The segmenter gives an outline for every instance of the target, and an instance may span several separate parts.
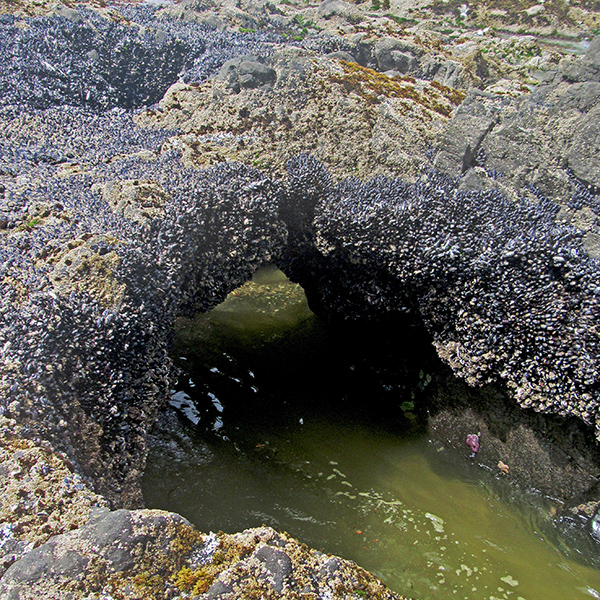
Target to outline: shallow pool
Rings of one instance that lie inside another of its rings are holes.
[[[414,598],[563,600],[600,597],[600,570],[588,565],[595,546],[561,552],[550,519],[556,503],[526,490],[516,490],[495,473],[428,440],[425,427],[428,387],[436,362],[429,348],[417,342],[418,331],[405,328],[384,332],[364,326],[343,331],[326,326],[309,311],[303,292],[274,269],[268,267],[211,313],[178,323],[177,354],[184,373],[167,411],[153,433],[143,489],[147,506],[177,511],[205,531],[234,531],[265,524],[285,531],[314,547],[349,558],[378,575],[392,589]]]

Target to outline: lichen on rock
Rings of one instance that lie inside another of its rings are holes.
[[[185,519],[176,514],[153,510],[132,511],[120,510],[112,512],[100,512],[87,524],[72,532],[57,536],[31,552],[7,571],[0,584],[0,593],[26,600],[36,598],[44,599],[67,593],[74,599],[87,598],[91,594],[143,600],[183,597],[206,599],[264,598],[287,600],[333,597],[354,598],[368,597],[384,600],[399,600],[404,597],[390,591],[375,577],[348,561],[312,550],[285,534],[264,526],[235,534],[200,535]]]

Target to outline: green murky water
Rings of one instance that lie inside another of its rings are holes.
[[[314,547],[352,559],[382,578],[390,587],[413,598],[460,599],[569,600],[600,597],[600,570],[585,565],[583,553],[596,553],[594,546],[566,551],[550,524],[551,500],[516,491],[496,474],[485,471],[466,456],[459,457],[430,442],[422,425],[421,407],[427,398],[432,362],[430,349],[418,346],[418,331],[390,328],[385,336],[368,328],[332,333],[309,311],[302,291],[273,269],[266,269],[209,314],[179,324],[179,351],[186,374],[172,400],[173,409],[164,414],[153,436],[144,485],[146,505],[180,512],[204,531],[234,531],[265,524],[284,530]]]

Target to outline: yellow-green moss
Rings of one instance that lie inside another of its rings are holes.
[[[211,573],[209,569],[203,567],[193,570],[188,567],[182,567],[173,577],[174,583],[178,590],[184,592],[194,595],[199,595],[205,593],[210,587],[215,579],[215,575]]]
[[[158,575],[152,575],[149,571],[145,571],[142,573],[138,574],[133,577],[133,581],[135,586],[141,588],[155,588],[163,585],[163,579]]]
[[[203,536],[194,528],[184,524],[181,524],[176,526],[176,534],[170,543],[170,549],[173,554],[178,555],[185,555],[189,554],[193,547],[203,542]]]
[[[427,86],[423,91],[419,91],[416,86],[416,80],[409,76],[399,76],[391,77],[369,68],[363,67],[356,63],[343,61],[340,62],[344,72],[340,75],[334,74],[330,75],[330,81],[343,86],[348,93],[352,92],[360,96],[369,103],[379,103],[382,98],[401,98],[410,100],[428,110],[434,111],[446,117],[451,116],[453,108],[443,101],[447,100],[453,105],[459,104],[465,97],[464,93],[438,84]]]

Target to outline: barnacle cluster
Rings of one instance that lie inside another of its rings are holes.
[[[259,265],[269,258],[286,233],[275,215],[280,186],[254,170],[236,164],[204,172],[184,170],[176,152],[158,152],[170,132],[142,130],[134,125],[128,108],[156,100],[187,65],[189,77],[204,77],[237,51],[266,46],[257,36],[245,36],[245,47],[231,36],[202,28],[172,24],[172,33],[157,23],[154,32],[135,23],[119,24],[82,9],[78,23],[61,17],[31,19],[23,29],[10,15],[1,18],[2,55],[0,124],[0,352],[2,356],[0,411],[22,423],[24,435],[44,437],[69,454],[107,497],[132,506],[140,502],[138,478],[143,468],[146,430],[159,403],[167,394],[172,373],[167,351],[176,313],[207,309],[221,301],[230,290],[244,282]],[[132,87],[118,80],[120,58],[124,69],[139,74]],[[152,16],[147,8],[129,10],[142,24]],[[144,203],[159,203],[160,211],[153,213]],[[212,49],[203,63],[204,48]]]
[[[59,178],[46,167],[30,173],[27,188],[7,188],[3,202],[6,226],[1,239],[2,264],[0,272],[2,292],[0,343],[4,364],[3,409],[13,416],[32,423],[79,460],[84,471],[95,477],[107,466],[124,480],[137,472],[128,461],[143,455],[146,428],[159,402],[168,392],[170,365],[167,353],[174,318],[179,313],[206,310],[221,301],[227,293],[248,279],[259,265],[270,259],[285,238],[285,230],[276,213],[281,186],[256,171],[241,165],[226,165],[207,172],[191,172],[178,165],[179,157],[167,154],[149,163],[136,158],[124,164],[96,166],[93,179],[88,172]],[[144,189],[142,177],[164,192],[163,216],[147,220],[133,220],[113,211],[101,191],[123,180]],[[38,223],[29,226],[29,208],[37,202],[44,207]]]
[[[176,80],[199,81],[214,73],[228,59],[240,54],[254,52],[269,55],[271,38],[266,35],[244,36],[238,33],[218,33],[208,27],[168,20],[155,19],[156,8],[132,6],[120,8],[119,18],[106,18],[92,10],[80,8],[75,17],[42,17],[28,20],[26,27],[13,15],[0,15],[3,67],[0,72],[0,106],[17,104],[43,109],[52,106],[81,106],[104,111],[116,107],[133,109],[154,104]]]
[[[541,411],[576,416],[600,429],[598,416],[600,281],[598,260],[590,258],[582,246],[582,232],[554,222],[559,207],[548,199],[510,201],[496,191],[459,191],[457,181],[434,171],[425,174],[414,185],[382,178],[363,182],[347,179],[334,186],[318,166],[304,161],[305,178],[323,187],[315,207],[311,236],[304,238],[304,256],[311,256],[312,269],[296,268],[292,261],[280,266],[307,289],[308,297],[321,312],[344,318],[372,316],[403,310],[419,315],[431,334],[439,355],[462,377],[475,386],[490,382],[505,384],[521,405]],[[587,201],[593,204],[595,199],[589,191]]]
[[[33,19],[23,29],[11,16],[0,20],[0,412],[21,423],[23,435],[44,437],[72,457],[101,493],[118,502],[133,505],[140,501],[138,482],[144,464],[146,433],[161,402],[167,397],[172,373],[168,355],[175,317],[211,309],[266,261],[274,262],[305,287],[312,305],[322,314],[356,318],[404,310],[417,315],[427,326],[440,355],[469,383],[504,382],[521,404],[542,411],[574,415],[599,428],[598,408],[600,270],[597,262],[587,256],[577,230],[555,223],[556,206],[548,199],[509,201],[496,191],[459,191],[457,182],[433,171],[411,184],[383,178],[362,182],[348,178],[336,184],[321,162],[304,155],[290,161],[288,179],[281,181],[241,164],[226,164],[203,171],[184,167],[179,152],[164,145],[171,132],[137,127],[127,109],[153,102],[176,77],[202,79],[236,53],[269,52],[268,39],[252,34],[237,36],[187,24],[155,21],[150,8],[124,10],[130,21],[122,25],[82,10],[80,23],[60,17]],[[579,190],[572,202],[598,206],[594,190]],[[131,88],[118,79],[125,66],[137,68]]]

